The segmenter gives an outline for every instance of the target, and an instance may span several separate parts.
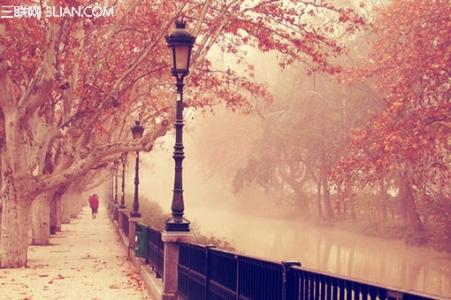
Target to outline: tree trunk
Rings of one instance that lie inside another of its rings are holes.
[[[321,196],[321,181],[318,181],[317,184],[317,203],[318,215],[321,221],[323,218],[323,216],[321,204],[322,197]]]
[[[36,198],[31,205],[32,233],[32,245],[49,245],[50,233],[50,202],[49,195],[52,193],[43,193]]]
[[[69,198],[70,204],[70,217],[73,218],[77,218],[80,213],[81,213],[84,196],[82,193],[71,193]]]
[[[326,215],[327,219],[330,220],[334,217],[334,215],[331,203],[329,187],[327,177],[327,175],[323,173],[322,179],[323,197],[323,202],[325,207]]]
[[[51,231],[56,232],[61,231],[61,223],[62,214],[61,199],[66,191],[67,187],[66,185],[61,185],[63,186],[58,187],[53,195],[51,202],[50,219],[51,217]]]
[[[27,263],[27,253],[29,242],[28,235],[29,223],[31,207],[30,202],[22,200],[14,185],[10,180],[6,181],[4,176],[4,185],[0,197],[3,204],[2,215],[2,220],[0,236],[0,268],[12,268],[25,267]]]
[[[388,192],[388,188],[383,179],[382,179],[379,184],[380,192],[379,196],[381,200],[380,211],[381,209],[381,222],[384,223],[388,223],[388,215],[390,208],[390,200]]]
[[[409,180],[405,176],[401,176],[400,197],[402,210],[404,213],[404,217],[407,224],[409,226],[416,232],[424,231],[424,226],[419,216],[416,205],[415,200]]]
[[[357,219],[357,217],[355,209],[355,196],[352,190],[352,188],[350,180],[347,177],[345,180],[345,194],[348,200],[346,204],[348,206],[345,208],[345,212],[348,208],[349,210],[352,221],[354,221],[354,223]]]
[[[79,213],[79,198],[82,197],[79,193],[78,195],[73,194],[70,198],[71,205],[70,206],[70,217],[73,218],[77,218],[77,217]]]
[[[65,197],[62,197],[60,202],[61,204],[61,223],[64,224],[68,224],[70,223],[71,207],[71,200],[66,193]]]
[[[54,196],[50,204],[50,226],[51,234],[53,234],[59,231],[61,231],[61,208],[60,201],[61,197],[56,197]]]
[[[80,195],[77,204],[77,215],[81,214],[84,206],[87,201],[88,197],[89,196],[84,193]]]

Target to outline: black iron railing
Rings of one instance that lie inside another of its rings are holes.
[[[164,263],[164,244],[161,238],[161,232],[153,229],[149,227],[147,228],[148,244],[148,252],[147,261],[152,267],[156,274],[158,278],[162,277],[163,273]]]
[[[129,217],[127,213],[128,212],[122,211],[120,216],[118,217],[122,218],[122,230],[125,236],[129,237]]]
[[[305,270],[292,263],[274,262],[241,255],[204,246],[189,244],[180,244],[178,272],[178,295],[185,299],[199,300],[203,299],[214,300],[221,299],[230,300],[241,299],[265,300],[344,299],[348,300],[391,299],[406,299],[410,300],[425,299],[431,299],[424,296],[393,290],[383,287],[322,273]]]
[[[200,299],[198,300],[206,299],[208,288],[207,284],[209,281],[209,275],[208,273],[209,269],[206,264],[208,260],[207,257],[209,253],[207,248],[194,245],[181,244],[179,249],[178,280],[178,292],[183,298],[190,299]],[[227,293],[227,281],[233,286],[233,282],[237,278],[233,278],[235,272],[230,272],[231,270],[224,269],[223,271],[226,276],[231,274],[232,279],[223,281],[222,284]]]
[[[178,286],[180,294],[187,299],[275,299],[273,300],[283,299],[283,282],[284,278],[283,265],[273,262],[260,260],[213,248],[196,245],[180,244],[180,250],[178,272]]]
[[[389,289],[385,287],[357,281],[342,277],[309,270],[305,270],[299,267],[289,267],[286,272],[287,280],[287,299],[366,299],[370,300],[377,299],[405,299],[409,300],[432,299],[425,296],[402,291]]]
[[[403,299],[408,300],[435,299],[424,295],[398,290],[321,272],[301,268],[299,263],[271,261],[242,255],[208,246],[181,243],[179,247],[178,280],[178,296],[183,299],[202,300],[305,300],[327,299],[340,300],[390,300]],[[154,230],[143,224],[138,223],[136,229],[137,244],[135,254],[145,259],[159,277],[163,276],[164,264],[164,244],[161,239],[161,232]],[[123,218],[123,232],[128,236],[129,217],[127,213],[115,211]]]

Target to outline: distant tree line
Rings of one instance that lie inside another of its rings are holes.
[[[358,39],[350,41],[350,48],[344,70],[333,78],[320,74],[306,79],[301,70],[284,78],[298,78],[289,81],[288,93],[281,92],[275,104],[263,115],[263,135],[255,144],[253,154],[245,166],[238,171],[234,179],[234,190],[238,192],[253,184],[258,184],[281,201],[288,202],[299,207],[299,211],[329,223],[346,220],[366,224],[363,230],[381,235],[401,237],[418,244],[428,243],[451,252],[451,211],[449,166],[450,162],[449,126],[451,120],[449,98],[449,68],[451,61],[449,49],[449,13],[451,9],[447,1],[405,1],[395,0],[380,8],[369,29]]]

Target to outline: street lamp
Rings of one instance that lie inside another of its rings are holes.
[[[111,176],[112,174],[111,181],[111,192],[109,200],[109,205],[110,213],[113,214],[114,212],[114,178],[114,168],[111,168]]]
[[[115,185],[115,189],[114,202],[117,206],[118,202],[118,196],[117,198],[118,190],[118,167],[119,163],[116,159],[114,162]]]
[[[130,212],[130,217],[134,217],[138,218],[141,217],[141,213],[139,211],[139,198],[138,194],[139,176],[139,151],[136,151],[135,173],[135,177],[134,181],[135,187],[134,194],[133,209],[131,213]],[[133,137],[136,140],[142,138],[144,130],[144,128],[140,125],[140,121],[135,121],[135,125],[131,129]]]
[[[175,31],[166,37],[167,44],[171,51],[173,67],[171,71],[176,80],[177,93],[176,112],[175,124],[176,132],[176,138],[173,157],[175,162],[175,173],[173,195],[171,208],[173,217],[166,221],[166,231],[190,231],[189,226],[190,222],[183,217],[184,213],[183,187],[182,178],[182,162],[184,158],[183,133],[183,110],[184,106],[183,101],[183,84],[184,77],[188,75],[189,71],[191,51],[196,38],[190,34],[185,28],[187,23],[182,21],[177,21]]]
[[[127,158],[127,152],[123,152],[121,156],[122,168],[122,184],[121,188],[122,188],[121,202],[119,208],[124,209],[122,208],[126,208],[125,203],[125,169]]]

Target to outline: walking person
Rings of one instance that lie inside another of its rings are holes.
[[[97,194],[94,194],[90,196],[88,200],[89,202],[89,203],[92,213],[93,220],[94,218],[95,220],[98,209],[99,203],[99,199]]]

